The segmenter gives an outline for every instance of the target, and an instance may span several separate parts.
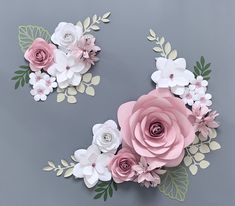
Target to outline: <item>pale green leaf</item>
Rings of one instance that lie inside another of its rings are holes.
[[[193,154],[197,153],[198,149],[199,148],[194,145],[193,145],[189,147],[189,150],[191,154]]]
[[[146,38],[150,41],[154,41],[156,39],[154,37],[150,36],[149,36]]]
[[[161,178],[161,183],[158,187],[160,192],[161,192],[167,196],[172,199],[175,199],[180,201],[184,201],[188,188],[189,182],[188,178],[188,174],[186,170],[183,166],[177,166],[179,167],[172,168],[168,168],[166,174],[164,174]]]
[[[61,176],[63,172],[63,169],[59,169],[56,174],[57,176]]]
[[[184,159],[184,163],[187,167],[188,166],[192,164],[192,157],[190,156],[185,156]]]
[[[100,27],[96,25],[92,25],[90,28],[95,31],[101,30],[100,29]]]
[[[104,14],[102,18],[106,19],[107,18],[111,15],[111,12],[108,12]]]
[[[213,141],[211,142],[210,142],[209,146],[211,150],[217,150],[221,148],[220,144],[218,142],[214,141]]]
[[[189,169],[192,174],[192,175],[196,175],[197,171],[198,171],[198,167],[197,166],[193,164],[193,165],[190,166]]]
[[[78,21],[76,25],[79,27],[83,28],[83,26],[81,21]]]
[[[90,17],[87,17],[84,21],[83,23],[84,29],[87,29],[89,27],[90,23]]]
[[[217,137],[217,133],[216,129],[211,129],[209,133],[209,137],[212,139]]]
[[[48,165],[54,168],[56,167],[54,163],[52,161],[48,161]]]
[[[76,91],[75,87],[69,87],[67,91],[69,95],[73,95],[71,96],[77,95],[77,89]]]
[[[199,165],[202,169],[206,169],[210,164],[208,161],[204,160],[200,162]]]
[[[165,38],[163,37],[161,37],[159,42],[161,45],[164,44],[165,40]]]
[[[81,93],[84,93],[85,91],[85,85],[82,83],[80,83],[80,85],[76,87],[77,91]]]
[[[89,96],[94,96],[95,95],[95,91],[93,87],[89,86],[86,88],[86,94],[91,95]]]
[[[156,34],[151,28],[150,31],[150,35],[154,37],[155,38],[156,38]]]
[[[87,73],[83,75],[83,81],[87,83],[89,83],[90,82],[92,78],[92,74],[91,73]]]
[[[97,20],[97,15],[95,15],[97,14],[93,15],[92,20],[94,22],[98,21]]]
[[[57,102],[61,102],[64,101],[65,97],[65,94],[61,93],[58,93],[57,96]]]
[[[172,59],[173,60],[177,58],[177,52],[178,51],[174,50],[173,51],[172,50],[168,56],[168,59]]]
[[[66,167],[68,166],[68,162],[64,160],[61,160],[61,164]]]
[[[199,148],[200,152],[203,153],[209,153],[210,151],[209,147],[205,144],[202,144]]]
[[[108,19],[102,19],[102,22],[105,23],[109,23],[111,21]]]
[[[64,177],[67,178],[71,176],[72,176],[73,172],[73,168],[69,168],[69,170],[68,168],[64,174]]]
[[[199,162],[200,161],[204,159],[205,157],[205,155],[201,153],[199,153],[199,152],[194,155],[195,160]]]
[[[47,166],[42,169],[45,171],[52,171],[54,168],[50,166]]]
[[[28,25],[24,26],[19,26],[19,35],[18,33],[19,44],[21,48],[21,50],[25,53],[26,50],[32,45],[33,41],[37,38],[41,38],[48,42],[50,42],[50,40],[51,36],[47,30],[39,26],[31,25]]]
[[[92,84],[94,85],[98,85],[100,82],[100,76],[94,76],[91,81]]]
[[[167,42],[164,47],[165,54],[168,55],[169,54],[171,50],[171,46],[169,42]]]
[[[68,96],[67,98],[67,102],[73,104],[74,104],[78,101],[77,100],[75,96]]]
[[[193,142],[193,144],[197,144],[199,141],[199,140],[198,136],[195,136],[195,138]]]
[[[162,52],[162,48],[158,47],[154,47],[153,50],[156,52]]]

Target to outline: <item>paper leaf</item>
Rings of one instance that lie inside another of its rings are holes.
[[[193,154],[197,153],[198,149],[196,146],[193,145],[189,147],[189,150],[191,154]]]
[[[205,157],[205,155],[201,153],[196,153],[194,156],[195,160],[199,162],[200,161],[204,159]]]
[[[156,38],[156,34],[151,28],[150,31],[150,35]]]
[[[89,86],[86,88],[86,94],[91,95],[89,96],[94,96],[95,95],[95,91],[93,87]]]
[[[177,52],[178,51],[174,50],[173,51],[172,50],[168,56],[168,59],[172,59],[173,60],[177,58]]]
[[[212,139],[217,137],[217,131],[215,129],[211,129],[209,133],[209,137]]]
[[[67,178],[73,175],[73,168],[69,168],[69,170],[68,168],[64,174],[64,177]]]
[[[149,36],[146,38],[150,41],[154,41],[156,39],[154,37],[150,36]]]
[[[202,144],[199,148],[200,152],[203,153],[209,153],[210,151],[209,147],[205,144]]]
[[[188,156],[185,156],[184,159],[184,163],[187,167],[188,166],[192,164],[192,157]]]
[[[50,166],[47,166],[42,169],[45,171],[52,171],[54,168]]]
[[[84,74],[82,79],[83,79],[84,82],[89,83],[90,82],[92,78],[92,74],[91,73],[88,73]]]
[[[107,18],[111,15],[111,12],[108,12],[104,14],[102,18],[106,19]]]
[[[85,91],[85,85],[82,83],[80,83],[80,85],[76,87],[77,91],[81,93],[84,93]]]
[[[65,100],[65,94],[62,93],[58,93],[57,96],[57,102],[61,102]]]
[[[199,165],[202,169],[206,169],[210,164],[208,161],[204,160],[200,162]]]
[[[192,174],[192,175],[196,175],[197,171],[198,171],[198,167],[197,166],[193,164],[193,165],[190,166],[189,169]]]
[[[61,160],[61,164],[66,167],[68,166],[68,165],[67,161],[63,160]]]
[[[94,85],[98,85],[100,82],[100,76],[96,76],[92,78],[91,83]]]
[[[76,25],[79,27],[83,28],[83,26],[81,21],[78,21]]]
[[[68,96],[67,98],[67,102],[73,104],[74,104],[78,101],[77,100],[75,96]]]
[[[161,180],[161,184],[158,187],[160,192],[172,199],[175,199],[179,201],[184,201],[188,188],[189,182],[188,178],[188,174],[186,170],[183,166],[177,166],[179,167],[172,168],[168,168],[166,174],[163,175]]]
[[[162,52],[162,48],[158,47],[154,47],[153,50],[156,52]]]
[[[68,87],[67,93],[70,95],[73,95],[71,96],[77,95],[77,89],[76,91],[75,87]]]
[[[159,42],[161,45],[164,44],[165,40],[165,38],[163,37],[161,37]]]
[[[90,28],[95,31],[101,30],[100,29],[100,27],[96,25],[92,25]]]
[[[92,20],[94,22],[98,21],[97,20],[97,15],[95,15],[97,14],[93,15]]]
[[[87,29],[90,24],[90,17],[87,17],[84,21],[83,23],[84,29]]]
[[[105,23],[109,23],[111,21],[108,19],[102,19],[102,22]]]
[[[21,48],[21,49],[25,54],[25,52],[31,45],[36,38],[41,38],[48,42],[50,42],[50,40],[51,36],[47,30],[39,26],[27,25],[25,26],[19,26],[19,32],[18,36],[19,40],[19,44]]]
[[[13,79],[10,80],[14,80],[16,81],[15,85],[15,89],[18,89],[19,86],[23,87],[24,85],[29,83],[29,78],[30,70],[29,66],[23,65],[18,67],[20,68],[20,69],[16,71],[15,72],[15,76],[11,78]]]
[[[164,50],[165,50],[165,54],[168,55],[171,50],[171,46],[169,42],[168,41],[165,45]]]
[[[218,142],[214,141],[213,141],[211,142],[210,142],[209,146],[211,150],[217,150],[221,148],[220,144]]]
[[[96,194],[94,198],[94,199],[98,199],[103,197],[103,200],[106,201],[108,197],[112,197],[113,196],[113,192],[116,191],[117,191],[117,185],[112,179],[111,181],[103,182],[99,182],[96,186],[95,190]]]
[[[56,174],[57,176],[61,176],[63,172],[63,169],[59,169]]]

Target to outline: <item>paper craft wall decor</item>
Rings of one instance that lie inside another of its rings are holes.
[[[19,66],[19,70],[15,71],[15,76],[11,79],[15,81],[15,90],[28,84],[32,87],[30,92],[35,101],[45,101],[48,95],[56,90],[57,94],[57,102],[63,102],[66,98],[68,103],[76,103],[77,101],[76,97],[77,93],[85,93],[91,96],[95,96],[95,91],[94,87],[100,83],[100,76],[92,76],[90,69],[99,59],[97,55],[101,48],[96,45],[96,40],[94,36],[89,33],[92,31],[97,31],[101,28],[98,26],[101,22],[108,23],[109,21],[110,11],[101,16],[94,15],[92,18],[88,17],[82,22],[80,21],[75,25],[71,23],[64,22],[60,22],[51,36],[46,29],[39,26],[29,25],[19,27],[19,45],[28,64]]]
[[[92,129],[91,144],[87,149],[78,149],[71,157],[71,163],[63,159],[58,166],[50,160],[44,170],[55,172],[57,176],[72,177],[84,179],[85,185],[89,188],[95,187],[95,199],[103,198],[106,201],[108,197],[112,197],[119,184],[131,181],[148,188],[153,187],[168,197],[182,202],[185,199],[189,184],[189,174],[196,175],[200,169],[206,169],[210,164],[205,154],[220,149],[220,145],[216,140],[218,123],[215,119],[219,114],[211,109],[212,101],[212,95],[208,93],[207,88],[211,72],[210,65],[203,56],[195,64],[193,71],[188,70],[186,66],[186,60],[183,58],[177,58],[177,51],[171,48],[171,44],[165,41],[165,37],[158,37],[152,29],[147,38],[155,45],[153,49],[160,57],[156,57],[156,70],[151,76],[152,81],[156,83],[156,88],[134,100],[125,103],[120,106],[117,112],[117,117],[118,121],[110,120],[103,123],[95,124]]]

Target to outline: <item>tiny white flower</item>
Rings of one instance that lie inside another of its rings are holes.
[[[189,86],[190,90],[192,90],[198,93],[205,93],[208,85],[208,81],[204,80],[202,76],[197,76],[197,78],[192,80],[190,85]]]
[[[212,95],[208,93],[204,94],[206,93],[199,93],[196,95],[196,99],[195,104],[205,105],[206,106],[211,106],[212,104],[212,100],[211,102]]]
[[[35,72],[31,72],[29,75],[30,81],[29,79],[29,84],[34,85],[44,78],[44,77],[46,74],[46,73],[39,71]]]
[[[47,71],[50,75],[55,76],[59,87],[61,88],[65,88],[69,86],[70,85],[74,86],[78,86],[80,84],[81,80],[81,73],[82,75],[86,71],[85,64],[81,62],[78,62],[75,57],[71,55],[67,55],[63,52],[62,51],[57,49],[58,50],[54,50],[54,55],[55,55],[54,59],[55,63],[50,66]]]
[[[34,88],[30,91],[31,95],[35,96],[34,97],[34,100],[37,101],[42,100],[40,101],[45,101],[47,98],[47,96],[50,92],[49,88],[46,85],[45,80],[41,79],[43,80],[41,80],[32,87]]]
[[[108,120],[103,124],[97,124],[93,126],[93,144],[96,144],[102,152],[106,153],[107,152],[116,153],[116,152],[122,141],[122,139],[120,135],[120,131],[119,131],[116,123],[112,120]]]
[[[186,88],[183,95],[180,96],[184,102],[184,103],[190,105],[191,107],[194,103],[195,97],[196,97],[194,91],[193,91],[188,88]]]
[[[55,82],[56,78],[54,77],[50,77],[49,75],[45,75],[43,79],[45,80],[45,83],[48,88],[50,91],[51,92],[53,92],[53,89],[56,88],[57,88],[57,83]]]
[[[113,156],[112,154],[101,154],[101,153],[97,145],[91,145],[87,150],[81,149],[76,151],[74,155],[76,160],[80,163],[76,164],[73,170],[73,175],[77,178],[84,178],[84,181],[87,187],[90,188],[94,187],[98,182],[99,180],[104,181],[110,181],[111,179],[111,173],[108,169],[107,167],[109,163]]]
[[[158,71],[154,72],[151,77],[153,81],[157,84],[157,87],[162,88],[168,88],[170,87],[172,92],[177,95],[182,95],[184,92],[185,88],[194,77],[193,73],[191,71],[187,70],[186,69],[186,62],[184,58],[180,58],[175,60],[168,59],[160,57],[156,59],[156,66],[158,70]]]
[[[72,24],[73,23],[60,22],[54,32],[51,38],[52,42],[57,45],[63,49],[68,49],[76,44],[77,42],[81,37],[83,33],[83,31],[82,27]]]

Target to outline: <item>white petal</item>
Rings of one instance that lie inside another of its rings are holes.
[[[105,166],[103,167],[107,166],[113,157],[114,155],[110,153],[104,153],[106,154],[102,153],[104,154],[99,155],[96,161],[96,163]]]
[[[71,81],[71,85],[76,86],[78,86],[81,82],[81,78],[82,78],[80,74],[74,74],[74,75]]]
[[[183,95],[184,91],[185,91],[185,87],[179,86],[174,86],[176,87],[172,87],[171,90],[174,94],[179,95]]]
[[[112,177],[110,171],[106,168],[104,173],[99,175],[99,179],[102,181],[110,181]]]
[[[40,95],[35,95],[34,98],[35,101],[39,101],[40,99]]]
[[[75,165],[73,171],[73,175],[77,178],[83,178],[84,177],[83,173],[83,169],[80,164],[81,163],[79,163]]]
[[[159,81],[157,83],[158,87],[163,88],[168,88],[169,86],[169,81],[171,81],[167,78],[163,78],[165,79],[159,79]]]
[[[208,100],[212,98],[212,95],[208,93],[206,95],[205,93],[205,98]]]
[[[83,167],[83,174],[86,176],[91,176],[93,173],[94,168],[91,166],[87,166]]]
[[[114,129],[117,129],[117,125],[115,121],[111,120],[107,120],[104,124],[109,126]]]
[[[84,63],[80,62],[76,64],[71,67],[71,70],[74,72],[79,73],[83,70],[85,66]]]
[[[47,98],[47,96],[45,95],[41,95],[40,99],[43,101],[45,101]]]
[[[76,160],[80,162],[81,159],[85,154],[86,156],[87,150],[83,149],[78,149],[80,150],[75,151],[74,156]]]
[[[91,64],[86,63],[84,68],[83,69],[80,73],[80,74],[84,74],[85,73],[91,68]]]
[[[95,170],[94,173],[90,176],[86,176],[84,177],[84,181],[87,187],[90,188],[94,187],[98,182],[99,178],[98,174]]]
[[[175,77],[176,84],[179,86],[185,86],[189,84],[189,82],[186,78],[182,77]]]
[[[55,63],[53,64],[48,68],[47,72],[52,76],[56,76],[57,71],[56,67],[57,69],[57,64]]]
[[[92,144],[92,145],[88,147],[87,151],[87,155],[89,158],[89,156],[94,154],[95,155],[97,156],[100,155],[101,152],[100,151],[97,145]]]
[[[158,82],[161,77],[161,73],[163,72],[160,71],[156,71],[151,75],[151,79],[156,83]]]
[[[156,66],[158,70],[164,70],[166,65],[169,60],[165,58],[161,57],[157,58],[156,59]]]
[[[179,69],[186,69],[186,62],[184,58],[179,58],[175,60],[174,61],[175,67]]]
[[[68,80],[63,82],[58,82],[58,86],[62,89],[63,89],[69,86]]]
[[[103,124],[95,124],[92,129],[93,134],[95,134]]]
[[[193,73],[191,71],[187,70],[185,70],[184,73],[183,77],[187,79],[189,81],[191,81],[195,78]]]

